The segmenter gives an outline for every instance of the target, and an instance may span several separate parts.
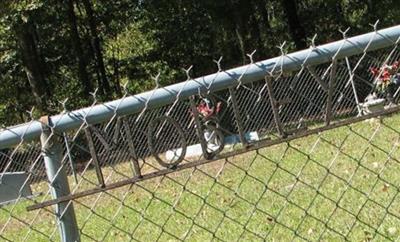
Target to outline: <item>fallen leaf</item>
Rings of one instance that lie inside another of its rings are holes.
[[[390,186],[389,184],[385,183],[382,190],[383,192],[387,192]]]

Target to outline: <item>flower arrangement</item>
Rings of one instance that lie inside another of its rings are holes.
[[[396,86],[400,85],[400,73],[398,73],[400,66],[400,62],[396,60],[392,65],[388,65],[386,64],[380,68],[378,68],[372,67],[370,70],[373,76],[376,78],[375,83],[377,91],[384,94],[388,94],[389,90],[390,92],[391,86]]]
[[[371,113],[378,111],[395,104],[394,101],[394,97],[395,93],[400,86],[400,73],[398,73],[400,68],[400,62],[396,61],[391,66],[386,64],[379,68],[373,67],[369,69],[375,79],[374,84],[375,84],[375,88],[374,92],[368,95],[363,103],[361,103],[362,113],[366,114]],[[384,105],[389,104],[386,106]]]

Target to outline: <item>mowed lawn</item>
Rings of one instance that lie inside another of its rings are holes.
[[[289,142],[265,148],[208,164],[121,188],[79,199],[74,204],[82,241],[216,241],[313,241],[342,241],[346,238],[351,241],[386,241],[399,239],[400,233],[400,114],[381,119],[372,119]],[[17,204],[5,206],[0,209],[0,240],[23,241],[60,241],[54,217],[50,212],[52,208],[27,212],[25,207],[33,202],[25,201]],[[121,179],[117,171],[131,169],[126,163],[105,170],[105,176],[110,177],[110,181]],[[47,191],[47,183],[32,184],[33,191]],[[85,179],[95,181],[95,172],[91,170],[84,174]],[[89,187],[89,181],[83,181],[79,186],[79,191]],[[74,181],[70,176],[70,184],[74,187]],[[49,198],[41,196],[38,201]]]

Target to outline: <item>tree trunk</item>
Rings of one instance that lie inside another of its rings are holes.
[[[241,29],[238,24],[236,24],[235,31],[236,35],[239,45],[241,53],[242,59],[242,60],[243,65],[246,61],[246,48],[243,34],[241,30]]]
[[[113,72],[114,80],[115,90],[118,96],[121,97],[123,96],[120,83],[120,76],[119,65],[119,61],[115,55],[115,51],[113,51],[113,64],[114,74]],[[117,51],[117,55],[119,56],[119,48]]]
[[[290,35],[291,35],[297,49],[303,49],[307,48],[306,37],[305,31],[300,21],[298,14],[296,0],[282,0],[283,7],[287,18],[287,22],[289,29]]]
[[[335,3],[335,10],[336,24],[337,22],[340,26],[340,28],[346,29],[348,25],[348,24],[345,17],[342,6],[340,1],[339,1]]]
[[[378,8],[375,0],[368,0],[367,2],[368,12],[368,16],[367,14],[370,23],[373,24],[377,21],[379,17],[376,17],[380,15],[378,14],[379,6]]]
[[[242,9],[242,1],[237,2],[233,0],[230,0],[229,5],[230,3],[230,8],[232,13],[233,19],[234,29],[238,42],[241,53],[243,64],[246,63],[247,58],[246,53],[247,55],[248,48],[246,38],[246,21],[243,17],[243,11],[246,9]]]
[[[260,53],[261,52],[263,52],[263,41],[261,35],[261,31],[259,23],[259,19],[256,17],[257,13],[257,9],[252,0],[249,0],[246,4],[249,11],[248,12],[248,20],[250,32],[250,38],[251,42],[249,43],[252,43],[250,52],[256,50]]]
[[[21,57],[22,57],[23,67],[27,77],[37,107],[40,111],[44,111],[48,110],[47,105],[46,89],[50,88],[46,85],[45,75],[43,71],[44,64],[40,56],[34,36],[36,27],[32,21],[28,20],[24,21],[20,21],[15,27],[15,29]]]
[[[89,81],[89,76],[87,70],[87,63],[86,58],[84,52],[82,48],[81,40],[79,35],[76,17],[74,10],[74,0],[68,0],[67,7],[67,11],[68,19],[71,30],[70,34],[71,36],[72,43],[74,50],[78,63],[78,75],[79,79],[82,84],[84,93],[83,93],[87,98],[92,90],[93,92],[92,84],[90,80]]]
[[[253,1],[254,12],[259,14],[260,18],[260,21],[259,19],[258,24],[260,32],[260,38],[264,43],[262,46],[265,48],[265,45],[264,44],[268,41],[270,34],[270,30],[271,28],[268,17],[268,12],[266,8],[266,4],[264,0],[253,0],[252,3]]]
[[[98,35],[97,30],[96,22],[92,6],[90,2],[90,0],[82,0],[88,20],[90,32],[92,39],[92,47],[93,47],[99,73],[100,73],[100,79],[99,88],[102,93],[109,97],[111,96],[111,90],[110,85],[107,78],[104,62],[103,56],[100,43],[100,39]]]

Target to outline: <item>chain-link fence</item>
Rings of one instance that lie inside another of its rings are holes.
[[[216,61],[217,73],[205,77],[193,79],[188,68],[186,81],[169,87],[158,86],[159,76],[153,77],[157,88],[146,93],[130,97],[126,91],[123,99],[99,105],[94,92],[92,107],[45,118],[18,126],[5,128],[0,133],[0,241],[186,241],[341,240],[397,240],[400,236],[400,129],[398,67],[400,26],[397,26],[348,39],[344,31],[344,40],[317,47],[312,43],[310,49],[290,54],[281,46],[282,56],[261,62],[253,62],[253,54],[249,54],[250,65],[226,71],[221,68],[221,59]]]

